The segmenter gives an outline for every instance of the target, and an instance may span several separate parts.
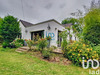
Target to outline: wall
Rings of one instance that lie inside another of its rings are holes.
[[[19,23],[20,25],[22,36],[21,35],[22,39],[25,39],[25,28],[21,22]]]

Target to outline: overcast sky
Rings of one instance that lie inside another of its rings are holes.
[[[60,22],[64,19],[68,17],[71,17],[70,13],[76,12],[78,8],[79,9],[83,11],[83,5],[85,5],[89,7],[90,5],[91,0],[0,0],[0,17],[3,17],[8,15],[8,14],[18,18],[18,19],[22,19],[32,23],[36,23],[48,20],[50,19],[54,19]]]

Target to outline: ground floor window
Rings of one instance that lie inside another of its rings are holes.
[[[40,31],[31,32],[31,40],[37,41],[39,38],[44,38],[44,30]]]

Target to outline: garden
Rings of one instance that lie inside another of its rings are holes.
[[[58,48],[56,46],[52,46],[50,47],[49,45],[51,38],[50,36],[43,38],[38,38],[38,36],[37,35],[38,40],[22,39],[20,38],[21,34],[21,30],[20,28],[18,19],[14,17],[9,15],[0,20],[0,61],[0,74],[9,75],[23,75],[27,74],[31,75],[35,74],[44,75],[66,75],[88,75],[88,70],[90,69],[84,70],[82,67],[82,59],[84,56],[85,66],[88,64],[86,64],[89,59],[93,60],[98,60],[100,64],[100,9],[94,8],[96,9],[91,9],[85,16],[77,19],[73,18],[68,18],[62,21],[62,24],[72,23],[73,24],[72,27],[66,27],[66,29],[59,34],[61,35],[59,35],[63,40],[61,43],[62,54],[54,53],[53,51]],[[26,43],[28,47],[29,48],[27,52],[25,52],[17,53],[16,50],[17,49],[21,47],[25,46]],[[72,35],[70,33],[71,28],[73,31],[73,35],[74,33],[76,37],[77,35],[78,40],[73,40],[71,39]],[[92,69],[91,62],[89,62],[89,68]],[[98,64],[94,61],[94,66],[96,66]],[[65,39],[69,36],[69,40]],[[99,70],[100,68],[100,67],[98,68]]]

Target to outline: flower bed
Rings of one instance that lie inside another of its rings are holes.
[[[85,59],[85,61],[86,63],[88,59],[97,59],[97,61],[99,57],[98,56],[97,52],[96,51],[92,49],[93,48],[88,45],[84,44],[81,42],[76,42],[75,40],[75,42],[67,46],[66,50],[64,52],[64,56],[68,58],[70,60],[76,65],[81,66],[82,64],[82,57],[86,58]]]

